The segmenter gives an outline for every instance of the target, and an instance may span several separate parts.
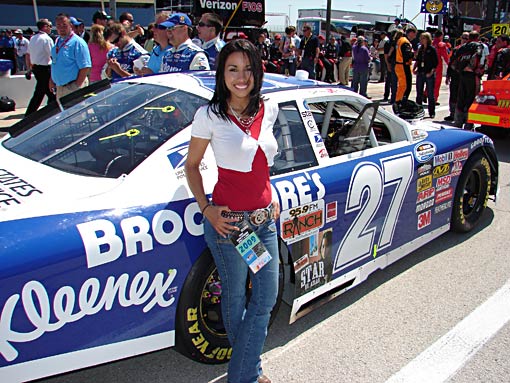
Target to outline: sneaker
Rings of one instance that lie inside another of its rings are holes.
[[[440,105],[440,104],[437,100],[435,103],[436,106]]]
[[[430,114],[430,118],[433,119],[435,118],[435,114]]]
[[[450,115],[449,115],[445,117],[444,120],[445,121],[452,121],[450,122],[454,121],[454,116]]]

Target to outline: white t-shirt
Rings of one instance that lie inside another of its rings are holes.
[[[30,55],[30,63],[37,65],[51,65],[51,50],[55,44],[49,35],[43,32],[39,32],[30,39],[28,47],[28,52]]]
[[[268,101],[264,101],[264,115],[262,121],[261,130],[258,140],[246,134],[233,121],[226,121],[212,112],[208,110],[208,105],[203,106],[197,110],[192,126],[191,135],[195,137],[209,140],[215,156],[217,164],[221,168],[244,172],[248,172],[252,170],[252,164],[259,146],[265,154],[268,162],[268,166],[272,166],[274,157],[277,152],[277,143],[273,133],[273,127],[278,115],[278,106]]]

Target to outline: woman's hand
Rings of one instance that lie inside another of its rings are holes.
[[[222,237],[226,238],[233,231],[239,231],[239,227],[229,224],[235,222],[240,222],[234,218],[227,218],[222,215],[223,210],[227,212],[232,211],[226,206],[221,206],[209,205],[203,212],[204,217],[208,220],[213,227]]]

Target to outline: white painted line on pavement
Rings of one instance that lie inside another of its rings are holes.
[[[436,342],[387,380],[386,383],[408,382],[417,383],[422,382],[427,383],[444,382],[451,377],[490,339],[510,320],[510,280],[493,295]]]

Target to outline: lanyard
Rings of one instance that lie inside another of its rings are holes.
[[[60,39],[60,36],[56,46],[56,54],[58,55],[60,49],[65,46],[68,41],[73,37],[74,33],[75,32],[71,32],[69,36],[60,44],[61,37]]]

